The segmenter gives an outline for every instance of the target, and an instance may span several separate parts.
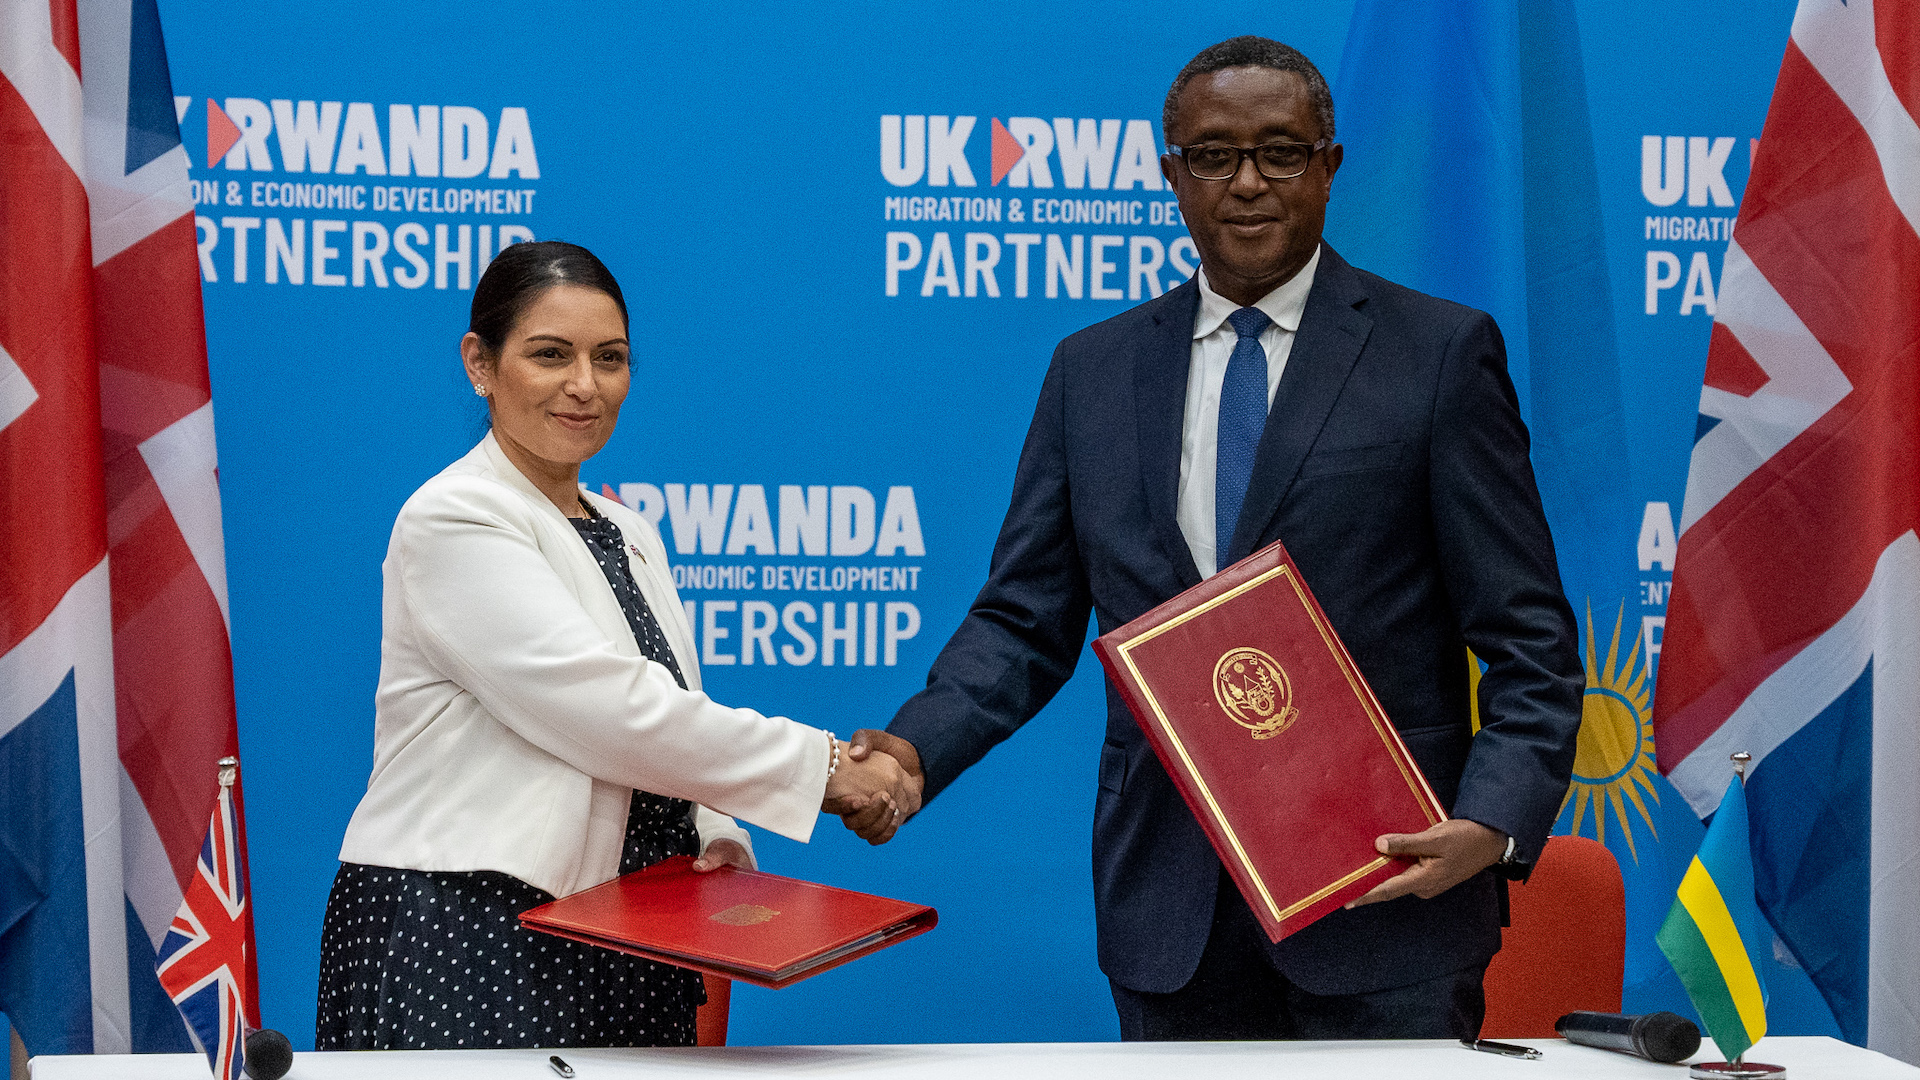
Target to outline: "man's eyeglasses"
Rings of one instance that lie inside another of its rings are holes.
[[[1214,144],[1190,147],[1168,146],[1169,152],[1182,158],[1190,174],[1200,180],[1228,180],[1238,172],[1244,156],[1252,156],[1259,174],[1270,180],[1282,180],[1297,177],[1305,172],[1313,154],[1330,145],[1330,140],[1323,138],[1313,143],[1277,142],[1251,147]]]

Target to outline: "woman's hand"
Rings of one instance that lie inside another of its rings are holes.
[[[754,869],[752,859],[746,849],[736,841],[728,839],[718,839],[708,846],[704,852],[692,865],[694,871],[703,873],[710,872],[726,865],[732,865],[744,869]]]

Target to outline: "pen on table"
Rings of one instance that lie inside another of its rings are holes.
[[[574,1070],[561,1058],[557,1055],[550,1055],[549,1064],[553,1071],[561,1077],[566,1078],[572,1078],[575,1074]]]
[[[1542,1055],[1538,1049],[1530,1047],[1487,1040],[1471,1039],[1461,1039],[1460,1044],[1469,1049],[1509,1057],[1528,1060],[1539,1059]]]

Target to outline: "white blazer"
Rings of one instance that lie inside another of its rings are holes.
[[[490,433],[474,450],[422,486],[401,508],[384,563],[382,662],[376,698],[374,766],[368,789],[347,827],[341,861],[429,871],[500,870],[560,897],[617,877],[632,788],[692,800],[702,848],[723,836],[748,845],[747,835],[728,814],[797,840],[807,841],[820,812],[831,752],[823,730],[715,702],[702,693],[695,645],[656,529],[624,505],[586,492],[581,496],[617,525],[628,543],[629,565],[689,684],[683,691],[665,666],[644,659],[602,571],[571,522],[511,463]]]

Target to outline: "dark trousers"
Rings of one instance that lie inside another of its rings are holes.
[[[1484,964],[1411,985],[1352,995],[1316,995],[1301,989],[1272,966],[1265,934],[1229,876],[1222,874],[1212,930],[1195,974],[1185,987],[1170,993],[1146,993],[1111,984],[1124,1041],[1442,1038],[1477,1038],[1485,1013]]]

